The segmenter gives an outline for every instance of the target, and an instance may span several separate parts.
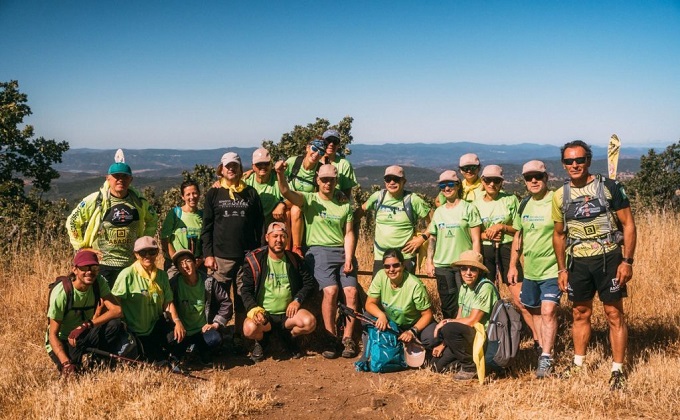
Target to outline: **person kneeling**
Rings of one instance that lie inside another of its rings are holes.
[[[186,330],[186,338],[173,349],[179,356],[184,355],[189,348],[196,351],[201,362],[207,364],[211,362],[213,351],[218,348],[222,342],[222,337],[219,329],[224,328],[231,317],[233,312],[233,306],[225,283],[216,281],[211,277],[207,277],[197,270],[196,258],[190,250],[184,249],[176,252],[173,257],[173,262],[179,273],[170,280],[170,285],[173,292],[173,299],[180,319]]]
[[[302,354],[294,340],[296,336],[310,334],[316,328],[316,318],[308,311],[301,308],[301,304],[316,289],[317,284],[307,267],[298,255],[285,249],[288,236],[285,224],[281,222],[273,222],[268,227],[266,236],[267,246],[256,249],[247,255],[242,270],[242,285],[240,293],[248,314],[243,326],[243,332],[245,337],[256,341],[251,356],[254,361],[260,361],[265,357],[262,342],[266,335],[276,329],[292,357],[299,358]]]
[[[54,361],[62,375],[67,376],[78,371],[83,354],[90,348],[110,352],[119,352],[119,344],[128,336],[121,321],[122,313],[121,308],[111,293],[106,279],[99,274],[99,262],[96,254],[88,250],[81,250],[74,256],[72,273],[65,277],[58,278],[50,293],[47,316],[49,320],[47,332],[46,349],[50,357]]]

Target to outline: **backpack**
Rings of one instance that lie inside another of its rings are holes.
[[[498,299],[492,309],[490,316],[489,325],[487,329],[487,345],[485,353],[485,363],[487,367],[495,371],[499,371],[506,367],[516,356],[519,350],[520,338],[520,332],[522,328],[521,313],[507,300],[501,299],[500,295],[496,287],[488,279],[484,279],[476,286],[475,293],[477,293],[483,284],[487,283],[493,286],[494,291]]]
[[[365,341],[364,353],[359,361],[355,362],[355,369],[359,372],[365,372],[384,373],[400,371],[406,369],[407,365],[405,360],[403,343],[398,340],[398,335],[393,331],[399,331],[398,327],[393,321],[389,321],[389,328],[384,331],[381,331],[372,325],[367,324],[365,334],[367,338]]]
[[[75,310],[80,311],[80,315],[83,322],[88,320],[85,317],[85,311],[93,309],[96,310],[100,303],[100,295],[99,284],[96,279],[93,285],[94,299],[94,305],[92,305],[81,307],[73,307],[74,295],[72,280],[66,276],[59,276],[49,285],[48,300],[48,308],[52,292],[56,285],[61,283],[67,298],[66,305],[64,311],[64,318],[70,310]]]
[[[521,218],[526,207],[526,206],[531,198],[531,196],[528,196],[523,198],[519,205],[518,212],[518,213],[520,217]]]
[[[417,222],[417,218],[414,212],[412,204],[412,192],[404,190],[402,200],[404,205],[404,209],[411,224],[415,228]],[[376,212],[380,209],[385,198],[387,191],[386,189],[381,189],[380,194],[378,200],[374,203],[374,208]]]
[[[287,180],[289,183],[296,178],[302,180],[306,182],[308,180],[298,177],[298,174],[302,165],[304,158],[304,154],[296,157]],[[317,181],[318,177],[318,172],[321,165],[317,163],[312,183],[314,187],[314,191],[318,191],[318,185]]]

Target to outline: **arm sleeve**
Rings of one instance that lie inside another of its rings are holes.
[[[84,231],[92,216],[92,213],[94,209],[94,201],[99,192],[95,192],[82,200],[71,213],[66,220],[66,226],[70,242],[75,250],[79,250],[82,246],[82,243],[84,239]]]
[[[414,290],[413,299],[415,306],[417,310],[422,311],[431,308],[431,302],[428,294],[425,287],[420,280],[416,278],[418,284]]]
[[[469,227],[476,227],[481,225],[482,224],[481,217],[479,213],[479,211],[475,205],[469,204],[467,207],[467,219]]]
[[[228,290],[225,282],[219,282],[213,278],[212,285],[213,301],[219,305],[217,312],[212,321],[217,323],[222,326],[226,326],[226,324],[231,318],[233,314],[233,304],[229,295],[229,290]]]
[[[381,287],[385,277],[384,271],[380,270],[373,279],[369,287],[367,292],[367,296],[378,299],[379,300],[381,296]]]
[[[562,204],[564,188],[562,187],[555,191],[552,200],[552,209],[551,214],[553,221],[561,223],[564,221],[563,218]]]
[[[491,284],[484,284],[480,289],[479,293],[475,297],[474,301],[472,302],[471,309],[477,309],[485,313],[490,314],[493,308],[493,298],[495,293]]]
[[[411,199],[415,214],[420,218],[424,218],[428,215],[430,211],[430,207],[421,197],[414,193],[412,193],[412,197]]]
[[[609,188],[611,195],[611,207],[613,211],[617,211],[626,208],[630,207],[630,202],[625,192],[623,185],[617,181],[611,180],[607,180],[604,186]]]

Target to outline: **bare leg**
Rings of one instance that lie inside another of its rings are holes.
[[[612,348],[613,361],[617,363],[624,363],[625,353],[627,342],[627,326],[625,322],[623,304],[622,300],[619,301],[611,303],[603,303],[603,307],[609,323],[609,336]]]
[[[539,317],[541,320],[539,324],[535,325],[540,332],[540,342],[544,353],[551,353],[553,349],[554,344],[557,331],[557,304],[550,301],[541,301],[541,316]]]
[[[572,311],[574,320],[572,332],[574,344],[574,350],[576,355],[585,355],[591,332],[592,300],[582,302],[574,302]]]
[[[336,336],[337,334],[335,322],[335,316],[337,308],[337,303],[339,291],[337,286],[328,286],[323,289],[322,310],[322,315],[325,328],[331,335]]]
[[[354,287],[344,287],[343,289],[347,306],[355,310],[357,309],[357,289]],[[349,317],[343,333],[343,338],[347,337],[351,338],[354,330],[355,318]]]
[[[294,336],[310,334],[316,327],[316,318],[308,311],[304,309],[299,309],[294,317],[287,319],[284,325],[286,329],[291,329],[291,335]]]
[[[254,340],[259,341],[263,339],[264,332],[267,332],[271,330],[271,323],[264,325],[259,325],[250,319],[246,318],[243,324],[243,333],[246,338]]]
[[[544,352],[549,352],[545,348],[542,335],[542,323],[541,308],[525,308],[531,314],[532,322],[533,320],[533,325],[536,330],[538,334],[538,341],[540,345]]]

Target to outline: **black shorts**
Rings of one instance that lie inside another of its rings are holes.
[[[497,251],[494,245],[483,245],[482,250],[485,265],[489,271],[488,275],[486,277],[493,282],[496,278],[497,257],[500,253],[500,260],[498,263],[502,271],[502,282],[507,285],[508,283],[508,273],[510,265],[510,258],[512,243],[505,243],[500,245],[500,249]],[[521,266],[518,261],[517,268],[518,272],[517,283],[523,282],[523,271]]]
[[[567,291],[569,300],[575,302],[582,302],[592,300],[597,291],[600,301],[605,303],[616,302],[627,296],[626,286],[619,286],[616,277],[618,267],[622,260],[622,253],[620,248],[601,256],[583,257],[573,258],[568,275],[568,284]]]

